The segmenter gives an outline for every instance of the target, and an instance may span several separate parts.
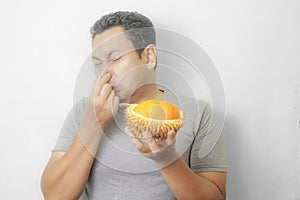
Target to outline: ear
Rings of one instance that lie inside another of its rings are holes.
[[[148,68],[151,69],[155,67],[156,63],[156,49],[155,45],[151,44],[149,44],[143,51],[141,55],[143,60],[148,64]]]

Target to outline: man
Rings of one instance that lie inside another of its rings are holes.
[[[98,80],[95,84],[89,97],[78,102],[68,116],[65,122],[54,150],[42,176],[41,185],[45,199],[78,199],[84,193],[91,199],[207,199],[221,200],[226,198],[226,166],[222,138],[219,139],[211,153],[204,158],[199,157],[202,135],[209,134],[211,121],[210,107],[202,101],[197,101],[198,110],[193,106],[189,98],[181,98],[182,109],[187,113],[185,124],[176,135],[174,131],[168,132],[166,139],[160,141],[154,140],[150,133],[146,133],[149,137],[144,140],[135,137],[123,126],[119,124],[118,111],[120,103],[139,103],[149,99],[173,101],[166,91],[162,91],[155,82],[156,55],[155,38],[155,31],[150,20],[141,14],[134,12],[115,12],[104,16],[94,24],[91,30],[93,41],[93,59]],[[134,155],[132,147],[142,153]],[[127,133],[129,139],[125,140],[122,131]],[[121,126],[123,130],[116,129]]]

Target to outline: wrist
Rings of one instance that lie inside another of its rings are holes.
[[[93,120],[89,120],[88,118],[84,118],[82,121],[78,130],[78,134],[80,139],[82,143],[85,147],[88,152],[94,156],[95,156],[96,153],[100,142],[103,135],[103,131],[101,127],[98,123]]]
[[[95,134],[99,133],[97,134],[102,134],[104,129],[107,124],[106,122],[102,121],[98,121],[93,118],[94,119],[92,119],[88,117],[84,117],[84,119],[82,121],[79,129],[85,130],[85,132],[95,133]]]

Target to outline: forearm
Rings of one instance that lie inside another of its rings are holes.
[[[45,199],[78,199],[82,192],[85,186],[89,176],[91,168],[93,164],[95,155],[97,151],[104,129],[118,109],[119,103],[119,99],[115,95],[112,86],[109,82],[111,78],[111,74],[107,73],[94,83],[94,85],[85,107],[85,114],[72,145],[66,153],[58,154],[53,153],[49,162],[43,174],[41,185]]]
[[[42,189],[46,200],[47,199],[78,199],[84,189],[89,176],[90,170],[92,166],[94,159],[94,155],[99,144],[101,139],[101,134],[91,131],[85,131],[90,129],[86,129],[85,130],[86,126],[79,128],[79,133],[75,137],[72,144],[67,152],[62,156],[56,160],[48,164],[44,172],[42,179]]]
[[[224,200],[225,198],[220,191],[216,185],[209,180],[202,177],[193,172],[186,164],[181,157],[171,164],[159,170],[170,188],[178,200],[183,199],[188,200],[192,199],[199,200]]]

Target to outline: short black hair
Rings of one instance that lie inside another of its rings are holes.
[[[141,54],[146,47],[150,44],[156,45],[156,41],[155,30],[152,22],[145,16],[137,12],[123,11],[117,11],[119,12],[114,12],[103,16],[98,20],[94,24],[90,29],[92,39],[94,39],[97,34],[104,32],[104,31],[114,27],[119,26],[123,27],[125,32],[126,37],[132,42],[140,59],[141,58]]]

